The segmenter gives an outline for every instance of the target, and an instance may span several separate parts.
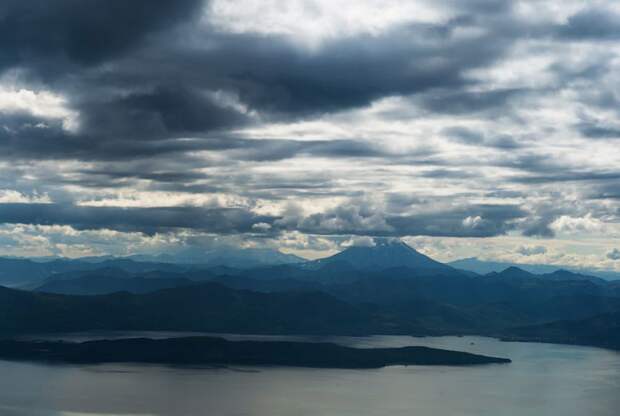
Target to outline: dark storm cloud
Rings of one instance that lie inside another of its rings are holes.
[[[485,142],[485,138],[483,133],[469,128],[463,127],[451,127],[443,130],[443,134],[461,143],[471,145],[483,145]]]
[[[62,122],[58,120],[47,120],[26,114],[4,114],[0,112],[0,147],[2,151],[1,158],[32,157],[39,158],[45,156],[45,158],[54,158],[62,155],[68,159],[78,157],[89,145],[77,136],[69,134],[63,129]]]
[[[372,100],[389,95],[406,95],[439,87],[457,88],[467,83],[463,76],[463,71],[491,62],[502,53],[495,42],[487,42],[476,49],[472,48],[473,40],[452,40],[443,36],[437,27],[412,26],[395,29],[381,36],[363,36],[336,41],[328,44],[318,53],[310,54],[295,50],[283,43],[253,39],[245,39],[242,52],[226,48],[226,55],[216,50],[213,57],[228,67],[221,65],[219,69],[238,90],[243,101],[260,110],[280,114],[304,115],[329,112],[368,105]],[[235,74],[229,70],[238,66],[245,69]],[[227,46],[230,40],[222,39],[223,45]]]
[[[240,208],[222,208],[182,207],[130,208],[83,206],[52,204],[40,204],[8,203],[0,205],[0,222],[15,224],[67,225],[79,230],[92,229],[110,229],[122,231],[136,231],[151,234],[156,232],[182,228],[223,234],[251,232],[253,224],[262,223],[272,223],[276,218],[267,216],[260,216]]]
[[[505,157],[495,162],[499,166],[527,172],[541,174],[553,173],[567,169],[567,166],[562,166],[558,160],[551,154],[547,153],[526,151],[521,153],[503,155]]]
[[[595,139],[616,139],[620,138],[620,128],[607,126],[599,123],[587,121],[582,121],[576,125],[579,132],[584,136],[588,138]]]
[[[144,190],[155,191],[193,193],[223,193],[227,192],[254,199],[259,198],[271,200],[284,200],[296,197],[321,196],[354,196],[360,194],[360,190],[341,184],[335,179],[326,174],[309,176],[300,174],[286,173],[273,174],[241,173],[232,174],[228,171],[205,173],[193,171],[181,172],[177,170],[166,171],[157,170],[139,165],[135,166],[123,164],[117,167],[112,164],[106,164],[106,169],[99,168],[75,171],[69,178],[54,178],[54,182],[95,188],[110,187],[127,187],[138,186],[138,181],[148,181],[140,184]],[[356,183],[356,186],[364,186],[368,188],[381,184]]]
[[[0,222],[11,224],[67,225],[79,230],[98,229],[109,229],[123,231],[134,231],[150,234],[178,229],[188,229],[213,233],[229,234],[234,233],[251,233],[256,231],[255,225],[261,223],[268,224],[272,232],[294,229],[311,234],[332,235],[352,234],[361,235],[395,236],[420,235],[462,237],[486,237],[504,234],[515,228],[514,220],[521,218],[526,214],[516,206],[485,205],[475,206],[429,214],[393,216],[380,217],[371,209],[347,207],[343,206],[318,214],[281,218],[256,214],[240,208],[166,207],[129,208],[85,206],[53,204],[0,203]]]
[[[390,192],[385,195],[386,204],[388,205],[389,212],[395,212],[399,213],[404,211],[410,209],[411,206],[416,205],[422,204],[428,202],[427,200],[417,195],[413,194],[393,192]]]
[[[132,159],[138,157],[153,157],[164,154],[191,152],[208,148],[210,143],[206,141],[196,140],[176,140],[172,139],[150,140],[136,140],[105,135],[105,131],[88,133],[67,131],[63,126],[61,121],[53,119],[46,119],[25,114],[0,114],[0,148],[2,152],[0,158],[63,159],[88,160],[115,160]]]
[[[227,144],[230,160],[263,161],[275,161],[289,159],[298,156],[305,156],[335,158],[375,158],[397,156],[375,144],[365,141],[343,139],[335,140],[307,140],[265,139],[257,140],[237,138],[224,138],[217,140]]]
[[[464,114],[471,114],[486,111],[501,113],[506,113],[511,100],[516,97],[527,93],[527,90],[517,89],[501,89],[482,92],[476,92],[453,90],[449,90],[421,96],[420,101],[423,106],[435,113],[443,113],[455,115]]]
[[[554,237],[555,233],[550,227],[551,223],[555,220],[555,216],[545,216],[541,217],[536,217],[530,218],[525,222],[522,234],[527,237],[535,237],[550,238]]]
[[[155,182],[172,183],[184,183],[202,180],[208,177],[206,174],[194,171],[163,171],[159,169],[155,171],[150,171],[146,168],[142,169],[136,168],[135,170],[125,169],[110,169],[108,164],[108,168],[104,170],[90,169],[92,170],[80,170],[79,173],[82,177],[75,180],[73,184],[81,184],[87,181],[93,181],[89,186],[101,187],[110,182],[117,180],[122,181],[131,179],[146,180]],[[99,178],[99,181],[95,181],[94,178]]]
[[[502,15],[509,14],[515,3],[511,0],[469,0],[465,2],[458,0],[449,0],[445,3],[451,4],[450,5],[463,13],[466,13],[472,15]]]
[[[105,132],[104,134],[118,139],[133,140],[145,139],[151,141],[159,139],[171,138],[229,127],[240,127],[248,122],[247,117],[235,110],[218,105],[214,100],[201,91],[180,85],[158,86],[151,90],[120,95],[104,101],[81,102],[78,107],[83,115],[81,119],[82,129],[89,132]]]
[[[417,93],[440,87],[458,88],[468,83],[463,76],[464,71],[490,63],[502,54],[501,45],[488,39],[474,48],[475,40],[453,40],[437,33],[436,28],[424,26],[400,27],[380,36],[362,36],[329,42],[317,52],[310,53],[299,49],[284,39],[258,37],[250,35],[229,35],[199,30],[195,45],[186,45],[172,39],[137,51],[132,57],[116,62],[113,74],[93,74],[95,81],[100,78],[112,86],[123,88],[134,88],[141,85],[160,88],[174,78],[191,85],[176,85],[177,89],[227,90],[237,95],[242,102],[267,116],[279,118],[304,117],[368,105],[371,101],[385,96]],[[107,125],[106,110],[117,116],[112,124],[127,131],[144,126],[145,136],[152,137],[152,117],[137,119],[131,115],[141,115],[143,109],[158,110],[157,104],[148,104],[158,96],[149,97],[144,95],[141,100],[123,100],[118,107],[113,101],[86,96],[81,99],[90,105],[80,106],[87,120],[102,118]],[[207,129],[212,126],[195,125],[194,119],[173,119],[175,130],[188,130],[188,126]],[[200,47],[204,43],[210,44],[209,48]],[[231,125],[237,121],[231,116]]]
[[[488,237],[502,235],[516,228],[516,220],[524,218],[527,214],[519,207],[512,205],[481,205],[467,206],[455,209],[437,210],[431,213],[422,213],[415,215],[384,215],[376,210],[359,203],[354,205],[340,206],[334,209],[304,217],[295,222],[290,219],[278,220],[275,225],[282,226],[284,222],[288,226],[304,232],[313,234],[336,235],[350,234],[356,235],[391,236],[415,236],[462,237]]]
[[[10,41],[4,66],[22,68],[34,78],[43,73],[45,82],[56,91],[66,93],[71,107],[79,113],[80,131],[70,133],[57,128],[44,132],[28,131],[28,145],[20,149],[31,156],[41,147],[43,157],[102,159],[130,154],[136,157],[149,157],[155,154],[191,151],[196,143],[170,139],[203,136],[215,130],[240,127],[254,120],[237,109],[218,101],[208,92],[223,91],[237,97],[243,104],[269,118],[286,119],[310,116],[364,106],[376,99],[392,95],[406,95],[442,88],[458,89],[471,83],[462,75],[468,70],[490,64],[503,54],[505,43],[490,36],[474,38],[452,37],[452,31],[467,22],[458,19],[438,25],[420,24],[396,27],[378,36],[362,35],[332,40],[313,53],[300,49],[284,38],[258,36],[250,34],[225,34],[194,22],[191,16],[200,13],[197,1],[168,2],[72,1],[57,2],[10,2],[2,7],[3,29],[14,32]],[[311,152],[327,156],[372,156],[378,152],[364,145],[340,143],[336,145],[314,146]],[[297,155],[293,145],[287,144],[264,154],[257,149],[249,159],[276,160]],[[502,98],[448,98],[453,103],[462,100],[485,107]]]
[[[111,58],[134,47],[150,33],[169,28],[173,25],[189,18],[198,11],[203,2],[199,0],[154,1],[144,0],[53,0],[3,0],[0,4],[0,68],[5,67],[37,64],[44,72],[51,61],[65,61],[81,64],[91,64]]]
[[[187,130],[194,126],[200,128],[239,118],[230,114],[210,120],[214,112],[199,113],[204,107],[190,106],[186,109],[178,103],[170,104],[170,112],[163,107],[155,112],[124,108],[115,104],[113,110],[98,112],[96,123],[91,120],[92,133],[72,132],[64,129],[61,121],[36,117],[26,114],[0,114],[0,147],[3,151],[0,157],[44,159],[72,159],[109,161],[161,157],[168,154],[174,158],[185,157],[188,161],[192,158],[181,155],[200,151],[226,152],[231,161],[274,161],[292,158],[299,155],[319,157],[360,158],[397,156],[372,143],[355,140],[304,140],[269,139],[255,140],[214,133],[197,138],[169,138],[170,128],[177,127]],[[119,124],[116,115],[126,119],[133,118],[135,122],[124,120]],[[158,106],[158,102],[148,102],[147,106]],[[130,130],[132,125],[136,128],[135,136]],[[181,130],[173,133],[180,136]],[[131,176],[136,176],[131,172],[126,172]]]
[[[558,27],[558,36],[572,40],[616,40],[620,38],[620,16],[612,11],[604,8],[587,8],[570,17],[565,25]]]
[[[526,152],[509,156],[494,162],[498,166],[512,169],[524,172],[510,177],[507,181],[528,185],[545,184],[559,182],[594,182],[602,183],[610,181],[617,181],[620,177],[620,172],[615,170],[607,170],[597,169],[584,164],[579,165],[562,162],[557,156],[552,153],[540,153]]]
[[[481,146],[507,150],[523,147],[513,136],[506,134],[498,134],[489,138],[485,133],[464,127],[451,127],[443,130],[443,134],[455,141],[463,144],[475,146]]]
[[[140,158],[151,158],[167,154],[177,157],[181,154],[204,150],[227,150],[239,147],[248,142],[210,137],[191,138],[183,137],[198,131],[202,133],[227,127],[244,125],[248,118],[232,109],[220,107],[198,93],[178,90],[174,92],[159,90],[153,93],[129,96],[120,100],[87,105],[80,114],[81,128],[77,131],[68,131],[60,120],[38,117],[23,113],[0,113],[0,147],[4,150],[0,157],[46,159],[117,160]]]
[[[489,237],[503,235],[516,228],[515,220],[523,217],[527,214],[518,207],[509,205],[499,206],[489,206],[466,207],[449,211],[438,212],[417,216],[409,216],[391,217],[386,220],[397,232],[398,236],[413,235],[437,236],[446,237]]]
[[[593,199],[601,199],[620,200],[620,180],[609,181],[609,182],[590,189],[586,193],[586,197]]]
[[[225,34],[195,22],[204,2],[186,0],[175,2],[63,0],[54,3],[9,1],[0,6],[3,35],[0,42],[6,57],[3,65],[22,67],[35,74],[44,70],[51,86],[68,92],[72,107],[80,113],[80,132],[73,134],[57,129],[45,133],[29,131],[28,147],[31,154],[41,147],[45,155],[79,158],[88,152],[88,159],[109,158],[114,154],[150,157],[154,154],[192,151],[197,142],[163,141],[181,137],[203,135],[214,130],[239,127],[252,121],[247,115],[215,101],[208,91],[224,90],[234,94],[246,105],[268,116],[280,118],[303,117],[363,106],[384,96],[420,94],[420,103],[432,112],[458,114],[486,111],[506,112],[511,99],[529,92],[515,88],[473,93],[463,88],[476,83],[464,76],[467,71],[487,66],[498,60],[518,37],[500,26],[497,19],[512,30],[526,32],[527,25],[512,18],[510,1],[481,1],[451,4],[461,15],[442,24],[414,24],[393,28],[380,35],[361,35],[332,40],[313,52],[304,51],[283,38],[258,36],[250,34]],[[270,151],[256,150],[249,160],[277,160],[297,155],[294,145],[286,144]],[[601,12],[585,12],[572,17],[567,24],[576,37],[580,28],[606,15]],[[512,138],[500,135],[496,138],[485,139],[483,144],[506,149],[519,146]],[[486,24],[491,31],[471,37],[453,36],[458,28],[478,27]],[[357,156],[375,155],[377,149],[357,148]],[[344,156],[356,156],[352,143],[341,151]],[[335,144],[324,151],[326,156],[339,157]],[[77,70],[72,64],[106,63]],[[55,66],[46,61],[51,57],[61,57],[65,60]],[[314,146],[315,155],[322,151],[319,146]],[[150,143],[136,144],[139,139]]]
[[[608,172],[586,171],[572,171],[567,168],[567,171],[557,173],[553,172],[546,175],[538,176],[519,176],[511,178],[512,181],[527,184],[541,184],[559,182],[595,182],[616,181],[620,180],[620,172]]]
[[[462,179],[464,180],[479,176],[472,172],[468,172],[464,170],[456,169],[443,169],[434,169],[422,172],[420,176],[428,178],[443,179]]]

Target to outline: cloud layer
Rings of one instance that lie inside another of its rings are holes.
[[[381,236],[445,239],[458,238],[476,255],[488,238],[514,238],[514,254],[542,260],[555,254],[551,246],[563,241],[591,264],[617,268],[613,242],[620,223],[620,155],[619,72],[620,9],[612,2],[415,1],[406,3],[369,1],[336,9],[327,1],[291,2],[286,9],[277,2],[183,0],[172,2],[86,0],[8,1],[0,4],[0,190],[0,223],[31,241],[38,227],[57,227],[67,234],[64,243],[40,230],[41,245],[34,251],[54,253],[73,245],[75,254],[95,245],[94,233],[121,233],[117,247],[101,246],[100,251],[117,253],[160,249],[154,239],[181,244],[222,237],[241,244],[282,246],[309,252],[330,250],[354,238]],[[3,251],[16,253],[8,241]]]

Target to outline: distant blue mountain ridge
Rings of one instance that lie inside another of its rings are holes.
[[[469,271],[484,275],[494,272],[501,272],[512,267],[516,267],[533,274],[547,274],[555,272],[559,270],[567,270],[576,273],[593,276],[608,280],[620,280],[620,273],[612,270],[606,270],[587,268],[579,268],[561,265],[533,264],[502,262],[480,260],[477,258],[473,257],[458,260],[446,263],[457,269]]]

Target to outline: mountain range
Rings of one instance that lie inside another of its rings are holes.
[[[604,337],[605,328],[613,329],[620,309],[620,281],[608,281],[595,276],[563,270],[537,274],[512,266],[501,271],[480,274],[437,262],[399,241],[381,240],[371,247],[351,247],[338,254],[321,260],[263,265],[252,267],[205,264],[150,263],[127,259],[106,259],[101,262],[58,260],[43,263],[11,259],[12,263],[22,274],[34,269],[34,276],[18,276],[30,282],[19,289],[0,288],[0,334],[42,332],[100,330],[187,330],[221,332],[297,334],[475,334],[517,339],[554,340],[620,348],[615,337]]]
[[[154,255],[134,255],[126,257],[128,259],[143,262],[165,263],[195,265],[226,266],[240,268],[246,268],[270,265],[300,263],[306,261],[304,258],[291,254],[284,253],[278,250],[257,248],[239,248],[231,246],[223,246],[208,249],[194,248],[186,248],[173,253]]]
[[[607,270],[568,266],[563,266],[543,264],[533,264],[487,261],[472,257],[449,262],[449,265],[456,268],[473,272],[480,274],[487,274],[493,272],[500,272],[510,267],[516,267],[534,274],[545,274],[552,273],[559,270],[567,270],[586,275],[594,276],[608,280],[620,280],[620,273],[612,270]]]
[[[0,285],[11,287],[29,287],[50,277],[75,272],[95,271],[109,268],[131,273],[145,273],[151,271],[183,272],[214,267],[229,267],[237,269],[244,269],[275,265],[300,263],[306,260],[300,257],[275,250],[265,249],[251,249],[220,248],[206,251],[187,250],[171,255],[158,255],[154,256],[140,255],[125,257],[104,256],[100,257],[88,257],[76,259],[58,258],[36,258],[32,259],[18,258],[0,258]]]

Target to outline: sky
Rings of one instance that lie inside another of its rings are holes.
[[[620,4],[612,1],[415,0],[411,1],[247,0],[122,1],[118,0],[3,0],[0,4],[0,256],[85,256],[172,252],[189,247],[237,246],[277,248],[314,259],[356,244],[372,244],[372,237],[397,237],[441,261],[467,257],[531,263],[546,263],[620,270]]]

